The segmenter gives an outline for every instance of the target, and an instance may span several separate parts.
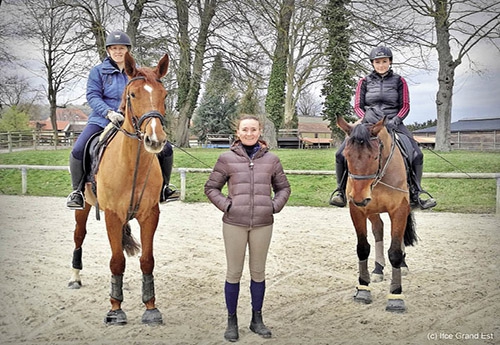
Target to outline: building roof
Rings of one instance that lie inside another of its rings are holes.
[[[500,130],[500,117],[496,117],[494,118],[479,118],[463,119],[456,122],[451,123],[450,128],[450,132],[466,132],[489,131]],[[434,126],[414,131],[412,132],[416,134],[431,133],[435,133],[437,130],[437,126]]]
[[[298,126],[299,132],[304,133],[331,133],[331,131],[328,127],[328,124],[324,123],[301,123],[299,122]]]

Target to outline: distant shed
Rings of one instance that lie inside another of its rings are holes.
[[[450,131],[451,135],[452,149],[487,151],[500,150],[500,117],[490,118],[476,118],[464,119],[451,123]],[[429,142],[435,141],[436,131],[436,126],[418,130],[413,132],[416,140],[424,145],[429,145]]]

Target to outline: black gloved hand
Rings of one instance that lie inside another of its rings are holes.
[[[402,120],[400,117],[396,116],[393,117],[386,122],[386,126],[388,130],[393,131],[397,129],[400,124],[401,124]]]

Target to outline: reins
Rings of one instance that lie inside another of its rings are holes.
[[[136,133],[129,132],[121,127],[117,127],[119,131],[128,137],[133,139],[137,139],[138,143],[136,161],[130,198],[129,207],[127,213],[127,222],[134,218],[140,206],[141,201],[143,197],[150,174],[153,160],[155,155],[151,154],[148,170],[139,197],[134,204],[134,197],[137,185],[137,181],[141,154],[141,146],[144,135],[141,131],[141,127],[145,121],[150,121],[154,118],[159,119],[162,125],[165,126],[165,119],[156,109],[145,113],[140,118],[135,115],[132,106],[128,91],[126,96],[127,102],[126,108],[131,114],[132,124]],[[128,80],[127,87],[134,81],[147,79],[143,76],[139,76]]]
[[[159,119],[162,125],[165,126],[165,119],[159,111],[155,110],[150,111],[143,114],[140,118],[135,115],[131,105],[130,95],[127,91],[126,100],[127,98],[127,108],[131,114],[132,124],[136,133],[129,132],[121,127],[115,126],[120,131],[129,137],[141,141],[144,135],[140,129],[145,120],[149,120],[153,118]],[[134,81],[139,80],[143,80],[147,79],[143,76],[139,76],[129,80],[127,84],[127,88]],[[157,81],[161,82],[160,80]]]
[[[140,149],[141,141],[139,141],[137,151],[136,162],[133,179],[131,195],[130,199],[129,206],[127,213],[127,222],[134,218],[139,208],[149,177],[151,170],[152,162],[155,155],[151,154],[151,157],[145,180],[140,194],[138,199],[134,207],[134,196],[137,184],[138,170],[140,159],[140,155],[141,151]]]
[[[383,143],[379,137],[373,137],[369,140],[377,140],[379,145],[379,149],[378,158],[379,163],[377,171],[373,174],[365,175],[359,175],[348,173],[349,177],[350,177],[356,180],[365,180],[374,179],[371,185],[372,190],[379,183],[385,186],[390,188],[404,193],[408,193],[408,191],[388,184],[382,181],[382,180],[386,173],[389,165],[394,155],[396,144],[395,134],[393,130],[390,133],[392,141],[390,151],[385,163],[382,167],[382,152],[384,147]]]

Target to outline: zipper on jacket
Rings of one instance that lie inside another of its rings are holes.
[[[250,198],[250,208],[251,212],[250,219],[250,225],[251,229],[253,227],[254,207],[254,173],[253,166],[254,168],[254,163],[252,158],[250,158],[249,169],[250,167],[250,184],[251,188],[250,193],[251,197]]]

